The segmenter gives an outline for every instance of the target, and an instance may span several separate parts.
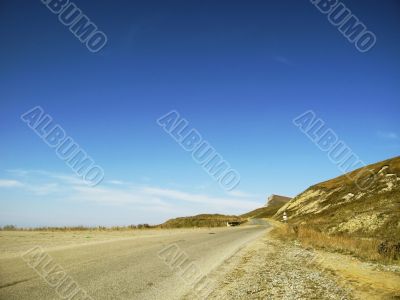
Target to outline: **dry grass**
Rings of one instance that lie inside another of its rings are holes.
[[[400,243],[400,180],[400,156],[374,164],[345,175],[314,185],[295,197],[285,210],[288,215],[291,224],[305,224],[317,231],[331,234],[351,236],[351,238],[385,240]],[[372,185],[366,190],[360,190],[355,181],[350,180],[360,174],[366,174],[365,169],[372,169],[375,174],[379,173]],[[282,220],[283,209],[272,217],[277,220]],[[384,166],[388,166],[384,171],[380,173]]]
[[[280,204],[270,205],[266,207],[262,207],[249,212],[245,214],[240,215],[240,217],[245,218],[269,218],[276,214],[276,212],[286,203],[282,203]]]
[[[399,260],[399,255],[395,249],[391,248],[383,253],[379,253],[378,249],[382,242],[381,240],[373,239],[360,238],[342,235],[329,235],[305,226],[295,226],[284,224],[277,226],[271,232],[274,236],[284,240],[297,240],[301,243],[303,247],[312,247],[329,251],[352,255],[365,260],[392,263]]]
[[[180,228],[203,227],[222,227],[227,225],[225,223],[235,221],[242,223],[246,220],[237,216],[233,216],[217,214],[201,214],[199,215],[186,217],[182,217],[168,220],[168,221],[158,226],[161,228]]]
[[[355,180],[359,180],[367,176],[371,173],[367,172],[367,169],[371,171],[375,174],[384,166],[388,166],[391,173],[400,173],[400,156],[397,156],[390,159],[366,166],[355,170],[346,174],[324,182],[318,184],[319,187],[323,187],[325,188],[332,189],[346,185],[353,185]]]

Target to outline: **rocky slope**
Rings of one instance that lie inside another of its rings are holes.
[[[278,210],[274,217],[277,221],[282,219],[283,212],[287,212],[290,224],[306,224],[329,234],[345,234],[362,237],[371,237],[395,240],[400,240],[400,156],[377,163],[373,164],[338,177],[312,186],[294,198]],[[368,182],[368,187],[364,189],[360,188],[360,182]]]

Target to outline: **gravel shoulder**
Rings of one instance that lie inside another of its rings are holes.
[[[370,263],[363,263],[351,257],[339,254],[305,249],[295,242],[285,242],[272,237],[269,233],[250,244],[244,249],[233,256],[222,266],[208,275],[209,280],[215,283],[215,287],[207,299],[333,299],[399,299],[400,291],[400,278],[397,267],[392,268]],[[192,299],[195,295],[187,294],[184,299]]]

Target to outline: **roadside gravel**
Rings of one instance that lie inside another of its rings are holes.
[[[291,243],[284,243],[268,236],[256,241],[245,249],[228,260],[225,265],[208,276],[212,281],[217,280],[217,286],[209,295],[208,299],[303,299],[353,299],[350,289],[340,285],[335,275],[318,267],[312,253],[304,250],[295,244]],[[190,299],[193,295],[188,294],[184,299]]]

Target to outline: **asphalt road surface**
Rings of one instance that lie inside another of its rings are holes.
[[[143,236],[118,240],[105,241],[101,243],[90,243],[65,247],[37,249],[30,254],[37,254],[41,251],[43,261],[32,255],[0,258],[0,299],[27,299],[31,300],[60,299],[135,299],[180,299],[194,287],[182,278],[182,274],[168,265],[168,252],[173,250],[173,255],[182,254],[187,258],[186,262],[191,263],[201,272],[202,278],[217,267],[223,266],[225,260],[252,241],[258,238],[266,231],[267,225],[255,225],[213,229],[165,231],[153,236]],[[70,276],[63,284],[59,284],[64,275]],[[47,277],[48,282],[40,276],[47,273],[52,274]],[[39,264],[34,269],[28,265],[34,266],[35,262]],[[74,284],[68,289],[67,283]],[[159,252],[164,249],[162,253],[161,258]],[[46,265],[46,259],[51,261]],[[74,291],[78,293],[73,296]]]

